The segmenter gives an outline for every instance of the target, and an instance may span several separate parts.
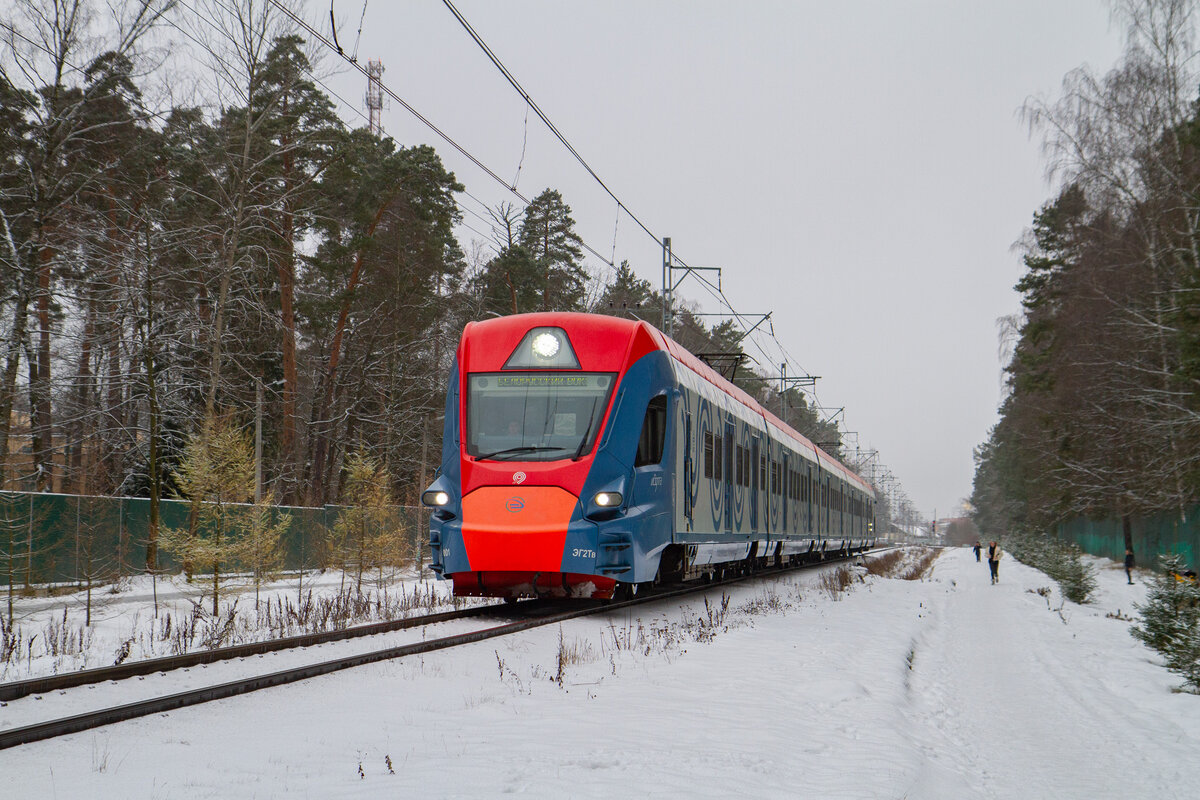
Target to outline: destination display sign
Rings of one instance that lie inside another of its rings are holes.
[[[478,375],[471,377],[472,387],[480,390],[495,389],[502,390],[548,388],[606,390],[612,382],[612,376],[605,374],[583,374],[543,373],[541,374],[499,374],[482,376]]]

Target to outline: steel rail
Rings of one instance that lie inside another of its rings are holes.
[[[585,607],[455,635],[353,655],[150,699],[7,730],[0,730],[0,750],[96,728],[110,724],[244,694],[262,689],[283,685],[363,665],[460,646],[586,616],[610,612],[663,599],[684,596],[740,583],[752,579],[783,575],[807,566],[833,563],[869,553],[863,552],[801,565],[766,568],[718,581],[639,595],[630,600]],[[505,606],[490,605],[468,610],[480,615],[485,611],[494,611]]]
[[[4,683],[0,683],[0,702],[13,700],[30,695],[179,669],[284,650],[367,636],[453,620],[480,616],[507,608],[499,603],[334,630],[273,639],[158,658],[141,660],[105,667],[101,667]]]

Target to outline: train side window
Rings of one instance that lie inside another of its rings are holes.
[[[744,460],[745,448],[739,444],[736,447],[736,478],[735,483],[743,486],[745,477],[745,465]]]
[[[711,432],[704,432],[704,478],[711,478],[713,467],[713,438]]]
[[[665,395],[658,395],[649,401],[642,429],[638,442],[634,465],[636,467],[661,463],[663,455],[667,412],[667,399]]]

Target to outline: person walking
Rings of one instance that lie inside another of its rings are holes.
[[[991,583],[994,584],[998,583],[998,574],[999,562],[1002,556],[1002,550],[996,541],[991,541],[987,551],[988,557],[988,562],[991,575]]]
[[[1131,548],[1126,548],[1125,553],[1124,563],[1128,584],[1132,585],[1133,583],[1131,575],[1131,571],[1135,564],[1134,554]]]
[[[977,540],[973,547],[975,557],[977,561],[977,563],[981,561],[981,543]]]

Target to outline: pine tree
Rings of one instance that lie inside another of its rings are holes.
[[[1163,571],[1155,576],[1146,603],[1134,606],[1141,618],[1131,628],[1132,635],[1163,656],[1166,668],[1181,675],[1193,690],[1200,690],[1200,587],[1194,582],[1181,580],[1176,577],[1185,569],[1182,556],[1170,555],[1159,558]]]
[[[660,328],[661,305],[648,280],[638,278],[627,261],[622,261],[615,273],[611,282],[605,287],[595,310],[599,313],[627,318],[644,320]]]
[[[583,310],[588,280],[588,276],[581,263],[583,239],[576,233],[570,208],[557,190],[546,189],[532,201],[525,211],[518,242],[537,266],[540,280],[541,300],[539,308],[520,310],[563,311]]]

